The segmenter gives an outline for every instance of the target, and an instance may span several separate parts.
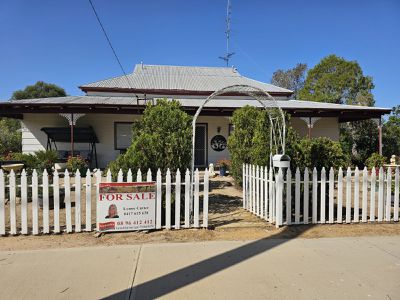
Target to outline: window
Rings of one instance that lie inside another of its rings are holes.
[[[132,122],[115,122],[114,125],[114,146],[116,150],[125,150],[131,145],[132,141]]]

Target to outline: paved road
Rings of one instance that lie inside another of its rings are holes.
[[[161,244],[137,246],[117,246],[97,248],[82,248],[53,250],[0,252],[0,299],[96,299],[100,298],[123,299],[151,299],[155,298],[184,299],[360,299],[400,299],[400,237],[365,237],[357,238],[302,239],[284,240],[271,239],[249,242],[211,242],[176,244]]]

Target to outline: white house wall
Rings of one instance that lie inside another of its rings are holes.
[[[114,122],[130,122],[141,117],[138,115],[114,114],[88,114],[77,121],[77,126],[92,126],[99,140],[97,147],[98,162],[100,168],[104,168],[108,163],[116,158],[120,152],[114,149]],[[47,135],[40,129],[44,127],[64,127],[68,126],[67,120],[57,114],[24,114],[23,124],[25,128],[22,134],[22,149],[24,153],[32,153],[36,151],[45,149],[47,142]],[[207,123],[208,130],[207,135],[207,147],[208,163],[216,163],[219,159],[230,158],[228,149],[218,152],[211,148],[211,140],[214,136],[219,134],[223,136],[228,140],[230,119],[229,117],[219,116],[200,116],[197,121],[199,123]],[[339,140],[339,126],[337,118],[322,118],[316,122],[312,131],[312,137],[325,136],[333,140]],[[303,137],[307,136],[308,130],[305,122],[298,118],[291,118],[291,124],[296,131]],[[57,143],[58,150],[70,150],[69,143]],[[89,144],[75,144],[75,150],[89,150]],[[217,131],[220,126],[220,132]]]
[[[334,117],[323,117],[314,123],[311,133],[311,137],[327,137],[335,141],[339,141],[339,126],[338,119]],[[300,137],[308,137],[308,128],[306,122],[300,118],[292,117],[290,121],[291,125],[295,131],[299,133]]]

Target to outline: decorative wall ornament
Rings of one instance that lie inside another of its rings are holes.
[[[211,140],[211,148],[215,151],[219,152],[225,150],[227,146],[227,141],[225,137],[221,135],[215,135]]]

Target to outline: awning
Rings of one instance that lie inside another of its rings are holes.
[[[42,131],[46,133],[49,139],[53,142],[71,142],[71,127],[46,127],[41,129]],[[74,127],[74,143],[100,143],[92,127]]]

